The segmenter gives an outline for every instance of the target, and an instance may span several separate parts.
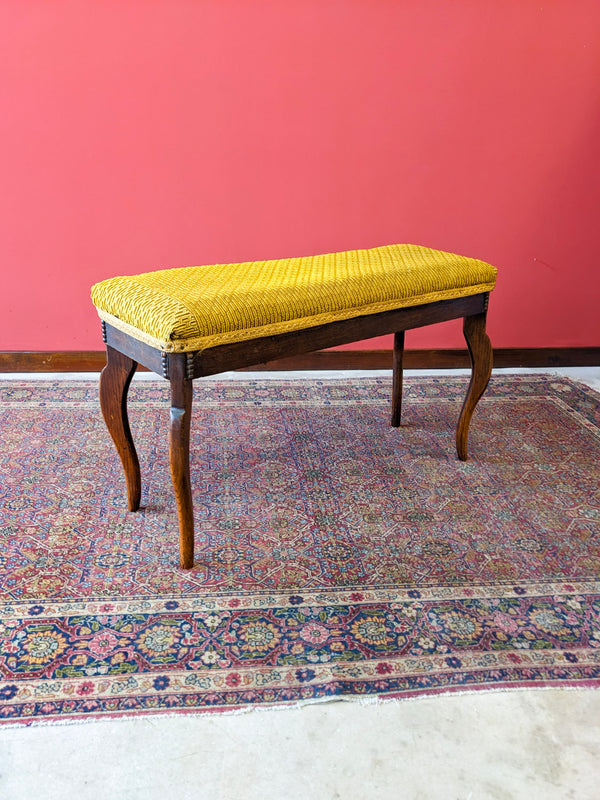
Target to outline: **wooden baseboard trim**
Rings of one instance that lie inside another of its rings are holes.
[[[309,370],[349,370],[392,369],[392,350],[324,350],[253,366],[252,371]],[[54,352],[0,351],[0,373],[39,372],[98,372],[106,365],[105,351],[66,351]],[[575,348],[499,348],[494,350],[494,364],[495,368],[600,366],[600,347],[579,347]],[[404,365],[407,369],[447,369],[469,367],[469,359],[467,349],[424,350],[405,350]]]

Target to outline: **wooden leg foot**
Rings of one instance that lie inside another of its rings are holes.
[[[180,563],[181,569],[192,569],[194,561],[194,524],[190,474],[190,431],[192,404],[192,381],[185,376],[185,361],[172,358],[170,362],[171,401],[169,437],[169,454],[172,479],[179,517]]]
[[[122,462],[126,480],[129,511],[135,511],[139,509],[141,494],[141,480],[139,462],[129,425],[127,410],[127,396],[130,383],[138,364],[127,356],[107,345],[107,364],[100,375],[100,403],[104,419]]]
[[[403,363],[404,343],[405,333],[402,331],[394,334],[393,359],[393,377],[392,400],[391,423],[391,427],[399,427],[401,422],[402,393],[403,381]]]
[[[456,433],[456,443],[459,460],[467,460],[467,443],[470,420],[477,404],[486,389],[492,372],[493,354],[491,343],[486,331],[486,312],[464,318],[463,329],[471,360],[472,372],[468,391],[461,410]]]

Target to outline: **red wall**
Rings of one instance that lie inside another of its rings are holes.
[[[0,350],[102,349],[98,320],[89,300],[89,285],[102,278],[161,267],[298,255],[408,241],[479,257],[501,268],[490,308],[490,330],[496,347],[600,346],[599,282],[600,222],[600,2],[594,0],[183,0],[0,0]],[[461,345],[458,323],[411,333],[408,347],[453,347]]]

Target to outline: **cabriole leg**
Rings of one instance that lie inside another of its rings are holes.
[[[491,343],[486,331],[486,312],[464,318],[463,331],[471,359],[472,373],[468,391],[461,410],[456,433],[456,443],[459,460],[467,460],[467,443],[470,420],[477,404],[486,389],[492,372],[493,354]]]
[[[399,427],[401,422],[402,391],[403,383],[403,358],[405,333],[402,331],[394,334],[393,359],[393,377],[392,400],[391,427]]]
[[[169,364],[169,376],[171,384],[171,399],[169,441],[169,454],[172,479],[178,511],[180,544],[180,567],[184,569],[192,569],[194,561],[194,524],[190,474],[190,432],[193,386],[192,380],[186,377],[185,358],[171,356]]]
[[[137,362],[107,344],[107,364],[100,375],[100,400],[101,408],[106,425],[115,445],[124,469],[127,489],[129,511],[135,511],[139,509],[141,494],[141,480],[139,462],[130,429],[127,410],[127,396],[130,383],[137,367]]]

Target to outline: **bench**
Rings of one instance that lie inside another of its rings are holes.
[[[139,363],[170,381],[169,460],[179,519],[180,567],[190,570],[194,562],[194,525],[190,470],[190,432],[193,379],[389,333],[394,333],[391,426],[400,426],[404,337],[405,330],[461,317],[472,366],[471,379],[455,431],[458,459],[466,460],[468,428],[474,410],[489,381],[492,367],[492,348],[486,332],[487,301],[496,279],[496,269],[483,261],[414,245],[387,246],[307,257],[159,270],[138,275],[115,277],[93,285],[91,297],[101,319],[108,360],[100,378],[100,400],[103,416],[125,470],[129,511],[136,511],[140,505],[141,483],[139,463],[128,420],[127,405],[128,386]]]

